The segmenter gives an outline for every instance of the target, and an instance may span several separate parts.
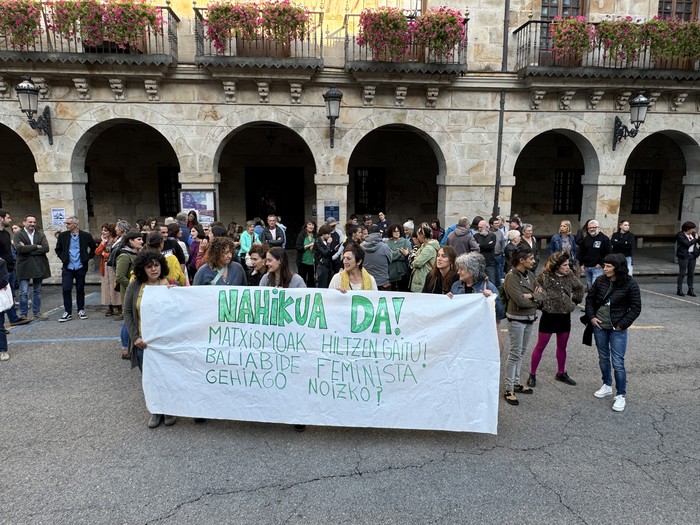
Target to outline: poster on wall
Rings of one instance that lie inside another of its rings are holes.
[[[331,217],[339,221],[339,212],[340,208],[339,205],[339,201],[324,201],[324,214],[323,219],[324,221]]]
[[[215,194],[213,190],[180,190],[179,194],[181,211],[188,213],[191,211],[196,211],[199,223],[211,223],[216,220],[215,205]]]
[[[52,225],[60,227],[63,227],[66,216],[65,212],[65,208],[51,208]]]

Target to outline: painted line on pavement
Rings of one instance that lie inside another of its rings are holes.
[[[700,308],[700,303],[683,299],[675,295],[668,294],[651,291],[646,289],[640,288],[641,291],[652,294],[661,296],[678,301],[693,305]]]
[[[661,325],[642,325],[640,326],[634,325],[631,326],[627,328],[630,329],[664,329],[665,327]]]
[[[90,338],[67,338],[45,339],[26,339],[12,340],[9,342],[13,344],[20,343],[41,343],[62,342],[66,342],[75,341],[79,342],[96,341],[120,341],[120,337],[94,337]]]

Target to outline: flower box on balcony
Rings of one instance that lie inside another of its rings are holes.
[[[294,5],[287,0],[257,4],[253,3],[241,3],[235,4],[224,0],[207,5],[206,33],[218,53],[224,53],[229,43],[236,36],[236,55],[241,56],[276,56],[289,57],[291,53],[291,42],[297,40],[305,40],[311,25],[309,12],[303,7]]]
[[[32,0],[0,0],[0,34],[9,39],[11,46],[18,49],[23,50],[33,45],[37,37],[42,34],[41,21],[41,7],[38,1]]]

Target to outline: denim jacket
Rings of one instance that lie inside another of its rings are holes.
[[[482,280],[475,282],[472,287],[472,293],[482,293],[485,287],[492,292],[495,297],[496,319],[498,322],[506,317],[504,308],[499,296],[498,289],[492,283],[482,279]],[[467,294],[465,284],[460,280],[459,280],[453,284],[450,291],[454,295]]]

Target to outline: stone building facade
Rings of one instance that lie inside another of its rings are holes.
[[[657,15],[657,3],[628,0],[553,2],[546,0],[489,0],[447,2],[468,17],[468,36],[448,63],[435,65],[421,58],[395,63],[373,62],[356,43],[357,15],[377,3],[318,0],[305,5],[316,13],[317,29],[310,50],[284,58],[223,56],[208,52],[193,5],[181,0],[168,5],[165,44],[132,54],[98,55],[5,47],[0,50],[0,204],[16,217],[39,212],[44,230],[57,233],[51,210],[61,209],[80,218],[81,226],[97,236],[102,222],[170,215],[178,211],[178,190],[214,191],[217,220],[243,222],[273,207],[293,232],[308,218],[322,220],[327,206],[338,205],[341,222],[353,213],[385,211],[391,220],[439,218],[444,225],[453,224],[460,215],[520,214],[535,225],[540,237],[549,237],[565,217],[576,225],[595,217],[609,233],[621,218],[629,219],[637,236],[652,242],[669,239],[686,219],[700,222],[700,96],[698,62],[690,64],[688,70],[641,61],[624,68],[603,66],[589,57],[574,65],[553,65],[542,59],[546,47],[541,33],[523,47],[523,35],[552,18],[553,5],[566,4],[595,22],[613,14],[645,19]],[[54,144],[28,125],[17,104],[14,87],[25,74],[41,87],[39,108],[50,107]],[[611,148],[615,116],[629,126],[629,100],[642,90],[653,103],[638,135]],[[333,148],[322,95],[333,85],[344,95]],[[424,10],[445,2],[398,2],[400,8]],[[697,0],[689,5],[696,16]]]

